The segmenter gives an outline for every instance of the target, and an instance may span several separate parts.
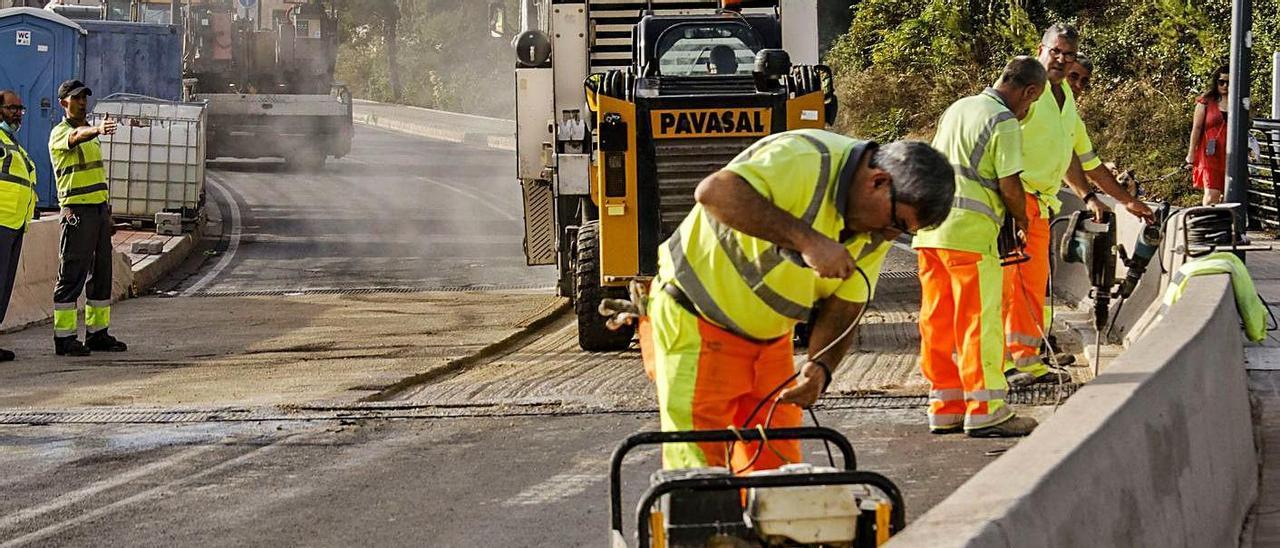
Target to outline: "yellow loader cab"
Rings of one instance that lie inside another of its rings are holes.
[[[560,263],[561,292],[574,298],[580,347],[593,352],[626,349],[633,337],[632,330],[609,331],[597,309],[603,298],[628,298],[627,285],[633,280],[649,280],[657,273],[657,249],[673,232],[694,205],[694,189],[701,180],[726,164],[759,138],[791,129],[825,127],[837,114],[830,69],[820,65],[792,65],[784,46],[783,15],[776,5],[769,9],[743,12],[712,9],[707,13],[642,14],[631,30],[630,62],[588,75],[584,83],[588,150],[583,150],[588,195],[576,203],[565,199],[564,184],[547,185],[558,194],[553,200],[562,252]],[[549,166],[550,180],[567,179],[572,156],[556,146],[557,165]],[[530,187],[526,180],[526,224],[531,223]],[[816,26],[809,38],[816,61]],[[526,227],[526,250],[530,249],[530,226]],[[606,48],[592,47],[592,60]]]

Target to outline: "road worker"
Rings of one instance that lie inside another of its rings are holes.
[[[801,424],[801,408],[813,404],[831,382],[832,375],[851,344],[852,336],[843,336],[871,297],[890,239],[940,223],[950,212],[954,188],[953,172],[945,157],[923,142],[897,142],[881,146],[820,130],[806,129],[785,132],[764,138],[740,154],[728,166],[702,180],[695,190],[696,204],[675,233],[659,248],[659,270],[648,294],[648,322],[641,322],[640,337],[655,378],[662,427],[665,431],[797,426]],[[662,450],[666,468],[729,466],[736,472],[773,468],[800,459],[798,442],[770,442],[770,450],[757,450],[756,444],[733,444],[733,454],[726,459],[726,444],[666,444]],[[805,364],[796,373],[793,361],[792,330],[820,302]]]
[[[1038,59],[1047,69],[1048,89],[1033,105],[1021,123],[1023,131],[1023,172],[1021,176],[1025,192],[1028,223],[1025,247],[1030,261],[1004,267],[1004,305],[1006,340],[1005,372],[1011,386],[1023,386],[1038,383],[1063,383],[1071,381],[1066,371],[1046,367],[1041,356],[1040,347],[1046,333],[1044,306],[1050,266],[1050,219],[1062,209],[1058,194],[1064,179],[1097,218],[1109,209],[1091,189],[1088,179],[1092,179],[1100,189],[1112,196],[1131,213],[1149,221],[1154,219],[1151,209],[1127,193],[1100,161],[1077,110],[1073,94],[1066,81],[1066,71],[1078,58],[1078,32],[1070,25],[1056,24],[1046,31],[1038,48]]]
[[[95,126],[86,121],[91,90],[78,80],[67,80],[58,87],[58,97],[65,114],[64,119],[51,130],[49,149],[61,211],[60,266],[54,293],[54,319],[55,351],[57,355],[84,356],[93,351],[125,352],[127,346],[109,334],[112,266],[112,221],[109,200],[109,188],[103,166],[99,136],[115,134],[117,123],[106,117]],[[84,345],[78,339],[77,302],[83,290],[86,294],[85,321],[87,334]]]
[[[0,90],[0,277],[0,323],[3,322],[14,286],[24,236],[29,220],[33,218],[37,201],[36,190],[36,168],[26,151],[18,144],[17,133],[22,123],[25,108],[19,95],[11,90]],[[15,360],[14,352],[0,348],[0,363]]]
[[[1022,131],[1019,123],[1046,86],[1046,69],[1032,56],[1014,58],[1006,66],[995,87],[953,103],[941,117],[932,145],[948,157],[955,169],[955,200],[950,216],[937,228],[920,231],[912,241],[917,253],[922,291],[920,322],[922,372],[931,384],[928,417],[930,432],[941,434],[963,431],[974,437],[1007,437],[1028,435],[1037,424],[1033,418],[1016,416],[1004,399],[1008,384],[1003,374],[1002,275],[998,237],[1007,210],[1020,231],[1025,231],[1028,223],[1022,183]]]

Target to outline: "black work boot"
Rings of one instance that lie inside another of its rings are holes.
[[[91,353],[90,349],[85,346],[74,335],[65,337],[55,337],[55,354],[61,356],[89,356]]]
[[[111,336],[106,329],[89,334],[86,339],[86,346],[93,351],[116,352],[122,352],[127,350],[127,345]]]
[[[980,438],[999,438],[1020,437],[1028,435],[1038,426],[1037,421],[1029,417],[1015,416],[1003,422],[995,425],[977,429],[967,430],[966,432],[969,437]]]

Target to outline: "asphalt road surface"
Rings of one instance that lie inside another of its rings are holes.
[[[160,412],[152,424],[120,419],[121,407],[72,419],[0,426],[0,547],[39,545],[94,546],[394,545],[399,546],[601,546],[607,542],[606,468],[611,450],[630,433],[657,428],[651,387],[640,371],[635,351],[590,356],[575,349],[572,319],[564,318],[505,352],[374,407],[343,406],[290,418],[286,409],[269,419],[225,420],[231,413],[208,412],[195,422]],[[168,296],[147,299],[197,299],[210,305],[271,307],[272,300],[244,296],[305,297],[308,292],[396,294],[409,289],[549,289],[555,274],[523,266],[520,213],[510,154],[358,128],[353,153],[317,174],[288,174],[270,162],[218,161],[210,165],[211,196],[219,208],[221,235],[210,257],[168,283]],[[936,503],[1013,442],[927,434],[919,401],[872,395],[829,399],[818,417],[853,440],[862,469],[878,471],[897,481],[907,496],[909,520]],[[885,382],[904,383],[911,370],[910,282],[881,288],[902,301],[876,313],[864,337],[866,370],[879,363],[894,371]],[[656,450],[643,450],[626,467],[626,516],[658,463]],[[392,297],[384,317],[363,315],[361,322],[414,322],[416,317],[396,313]],[[910,269],[911,256],[899,249],[890,269]],[[810,461],[826,461],[820,446],[808,446]],[[305,361],[308,347],[295,347],[291,359]],[[841,382],[855,383],[854,367],[848,367]],[[197,336],[217,340],[217,330]]]

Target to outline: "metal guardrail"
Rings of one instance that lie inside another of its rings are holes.
[[[1248,163],[1249,171],[1247,195],[1248,199],[1248,215],[1251,229],[1261,229],[1280,230],[1280,120],[1270,119],[1253,119],[1250,132],[1257,140],[1260,147],[1260,154],[1255,158],[1251,158]]]

